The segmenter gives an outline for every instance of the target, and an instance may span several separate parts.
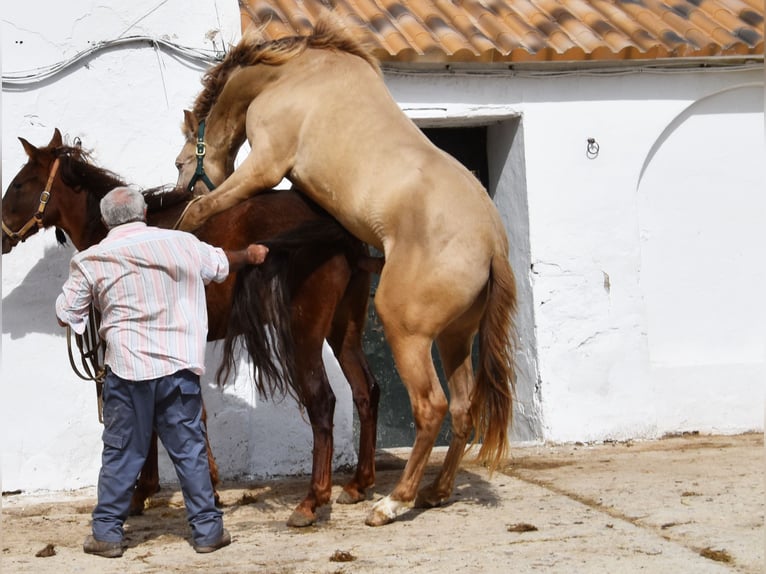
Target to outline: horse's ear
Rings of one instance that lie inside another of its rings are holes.
[[[55,127],[53,137],[47,147],[55,148],[63,146],[63,140],[62,135],[59,129]]]
[[[188,110],[184,110],[184,126],[187,131],[187,133],[194,134],[197,132],[198,127],[198,123],[197,119],[195,115],[192,111]]]
[[[21,137],[17,139],[19,139],[25,151],[29,158],[31,158],[37,153],[38,149],[33,145],[25,139]]]

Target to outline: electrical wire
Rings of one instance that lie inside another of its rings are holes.
[[[577,66],[567,69],[546,66],[535,69],[524,66],[477,67],[473,68],[465,65],[415,66],[384,62],[380,65],[387,75],[397,76],[420,75],[424,74],[465,77],[502,75],[520,77],[605,76],[631,75],[638,73],[666,74],[693,73],[703,71],[734,72],[754,69],[763,66],[763,56],[748,61],[727,61],[723,59],[710,60],[704,59],[679,62],[675,61],[646,61],[612,67],[601,67]],[[100,42],[66,60],[47,66],[16,72],[3,72],[2,77],[2,88],[7,91],[23,91],[63,73],[82,61],[95,58],[100,52],[123,48],[150,47],[159,52],[165,51],[171,55],[197,65],[202,71],[224,59],[226,48],[208,50],[186,47],[163,39],[150,36],[134,35]]]
[[[63,73],[83,61],[92,59],[102,52],[118,49],[147,47],[165,52],[205,69],[222,60],[225,55],[225,50],[208,50],[186,47],[163,39],[150,36],[135,35],[104,41],[79,52],[70,58],[48,66],[14,72],[2,72],[2,86],[4,90],[11,91],[28,89],[34,85],[43,82]]]

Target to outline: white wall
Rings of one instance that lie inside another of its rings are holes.
[[[66,276],[72,249],[57,246],[52,230],[35,236],[2,258],[3,327],[0,426],[3,490],[67,489],[96,484],[101,445],[94,388],[71,373],[62,329],[57,325],[52,305]],[[183,109],[191,106],[208,62],[132,42],[99,52],[47,80],[3,87],[3,129],[2,184],[4,191],[27,157],[16,137],[21,136],[38,146],[48,144],[56,126],[70,140],[80,137],[85,148],[93,151],[95,163],[144,188],[176,181],[174,159],[183,142],[180,129]],[[237,2],[226,0],[111,3],[112,7],[86,0],[46,2],[33,7],[14,2],[3,7],[2,51],[4,79],[34,75],[99,43],[137,35],[158,38],[208,54],[238,39],[240,22]],[[208,372],[202,386],[209,413],[209,434],[223,478],[288,474],[310,471],[312,439],[306,416],[291,402],[275,405],[256,401],[249,381],[243,375],[221,391],[212,382],[219,355],[215,344],[208,345]],[[325,346],[325,361],[338,400],[335,422],[335,464],[350,464],[355,461],[350,392],[329,347]],[[163,457],[162,480],[175,480],[171,464]]]
[[[532,387],[523,390],[529,435],[556,441],[654,437],[673,431],[732,432],[763,428],[764,312],[763,232],[756,214],[764,214],[763,173],[744,168],[763,164],[762,109],[748,109],[749,88],[727,92],[732,87],[764,82],[761,70],[709,71],[689,73],[598,75],[578,74],[555,77],[387,73],[387,81],[400,105],[415,119],[487,122],[487,117],[521,118],[523,151],[508,160],[508,176],[498,177],[503,202],[519,191],[502,187],[525,182],[530,268],[516,267],[527,288],[525,313],[537,348],[526,354]],[[3,310],[0,423],[3,489],[62,489],[94,484],[99,469],[100,437],[93,389],[70,373],[62,331],[57,327],[51,305],[65,277],[71,249],[58,247],[50,231],[33,238],[2,258]],[[180,144],[181,111],[195,96],[205,64],[148,46],[126,45],[99,53],[47,80],[3,89],[3,190],[25,160],[17,135],[43,146],[57,127],[95,152],[95,161],[136,184],[151,186],[175,181],[173,161]],[[66,60],[92,44],[135,34],[154,36],[200,50],[213,49],[209,32],[220,28],[216,43],[238,37],[239,19],[236,3],[226,0],[199,2],[134,2],[116,9],[81,0],[30,9],[16,2],[3,7],[2,52],[4,77]],[[209,430],[224,476],[292,473],[309,468],[311,440],[307,426],[294,405],[256,405],[249,383],[241,378],[221,392],[207,379],[204,391],[212,417]],[[353,461],[351,400],[333,360],[328,361],[339,402],[336,420],[337,462]],[[600,143],[599,157],[589,160],[584,153],[589,136]],[[701,241],[666,260],[663,255],[698,236]],[[209,346],[211,378],[217,356],[213,345]],[[676,216],[673,201],[685,208]],[[724,158],[710,150],[729,150]],[[165,462],[164,479],[173,475]],[[713,337],[698,334],[705,326]]]
[[[766,334],[764,330],[764,225],[763,72],[761,66],[739,71],[650,72],[613,74],[575,73],[553,77],[527,74],[482,77],[445,73],[416,77],[404,72],[389,76],[389,84],[398,102],[414,115],[474,116],[479,123],[485,115],[522,114],[533,290],[543,436],[554,441],[649,438],[686,430],[730,433],[763,428],[764,382],[766,378]],[[597,158],[586,157],[586,139],[593,137],[601,147]]]

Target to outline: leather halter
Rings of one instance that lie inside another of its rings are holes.
[[[29,220],[17,231],[13,231],[8,228],[4,221],[2,221],[2,231],[12,240],[18,242],[22,242],[28,237],[28,233],[35,225],[39,229],[43,228],[43,216],[50,198],[50,191],[61,160],[57,157],[52,165],[45,188],[40,196],[39,203],[37,210]]]
[[[205,125],[205,120],[203,120],[199,123],[196,146],[196,153],[197,163],[195,172],[187,186],[187,192],[192,193],[195,183],[200,180],[207,186],[209,191],[213,191],[216,187],[209,178],[205,172],[203,163],[206,152],[206,145],[204,141]]]

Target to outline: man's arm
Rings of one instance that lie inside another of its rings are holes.
[[[70,263],[70,270],[68,278],[62,288],[62,292],[57,298],[55,305],[55,311],[59,325],[63,327],[70,326],[76,333],[83,334],[88,320],[91,301],[91,288],[83,270],[73,257]]]
[[[229,272],[235,272],[247,265],[258,265],[264,262],[269,250],[266,246],[258,244],[252,244],[243,250],[231,251],[225,251],[229,264]]]

